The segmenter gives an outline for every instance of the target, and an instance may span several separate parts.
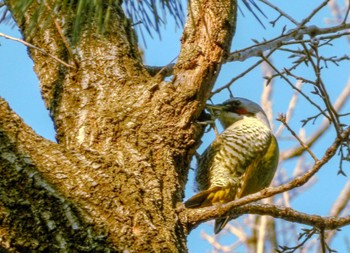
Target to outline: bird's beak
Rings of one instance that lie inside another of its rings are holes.
[[[210,104],[206,104],[206,109],[209,111],[222,111],[225,107],[225,105],[221,104],[215,104],[217,105]]]
[[[221,104],[215,104],[217,105],[210,104],[206,104],[206,108],[207,110],[210,114],[216,116],[214,117],[218,117],[224,109],[225,107],[225,105]]]

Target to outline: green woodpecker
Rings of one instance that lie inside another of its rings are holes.
[[[185,206],[189,208],[202,207],[214,205],[220,203],[225,203],[259,191],[268,186],[272,180],[277,167],[279,156],[278,144],[275,137],[272,132],[266,115],[259,105],[247,99],[235,97],[226,101],[222,104],[216,105],[208,105],[207,107],[218,118],[224,129],[216,138],[200,157],[196,174],[196,180],[199,193],[195,195],[185,202]],[[214,232],[217,233],[221,231],[228,221],[230,217],[224,217],[216,220],[215,223]]]

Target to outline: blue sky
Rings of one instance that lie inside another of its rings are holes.
[[[0,96],[5,98],[13,109],[39,134],[53,141],[55,134],[52,123],[40,95],[39,84],[33,69],[33,65],[23,45],[0,37]],[[336,157],[318,174],[316,183],[292,202],[292,207],[298,210],[314,214],[327,215],[331,205],[348,178],[337,175],[339,159]],[[239,12],[237,30],[232,46],[232,51],[250,46],[254,44],[251,39],[259,40],[272,38],[279,35],[283,26],[287,23],[287,30],[294,27],[283,19],[273,29],[268,21],[277,18],[276,13],[260,4],[261,8],[269,18],[268,20],[260,16],[267,29],[263,28],[243,6],[245,17]],[[171,18],[167,18],[169,22],[162,30],[162,41],[156,35],[153,39],[146,35],[147,46],[144,50],[146,65],[165,65],[169,63],[178,55],[180,47],[181,28],[176,28]],[[263,85],[261,68],[259,68],[240,79],[232,86],[232,90],[236,96],[246,97],[259,103]],[[349,77],[349,62],[339,67],[331,66],[323,72],[332,102],[336,99]],[[274,3],[280,8],[299,21],[306,17],[321,1],[290,0],[282,1],[270,1]],[[273,93],[273,107],[274,119],[280,113],[286,113],[289,100],[294,91],[282,80],[278,79],[274,84]],[[208,233],[212,233],[212,226],[204,224],[200,226],[189,235],[188,244],[191,253],[212,252],[209,244],[201,238],[200,232],[204,229]],[[245,62],[236,62],[225,65],[216,83],[216,88],[221,86],[240,73],[258,59],[250,59]],[[301,97],[290,124],[297,133],[301,127],[300,120],[312,115],[316,111],[304,101]],[[325,56],[336,55],[341,56],[349,53],[349,45],[344,38],[321,51]],[[329,8],[325,7],[310,23],[322,27],[326,27],[326,21],[332,18]],[[345,252],[345,246],[344,237],[350,234],[350,228],[344,228],[332,245],[339,252]],[[323,140],[318,141],[313,150],[320,158],[334,134],[329,131]],[[281,150],[297,145],[296,140],[290,140],[288,132],[284,132],[279,142]],[[290,66],[291,62],[284,53],[280,53],[273,56],[272,61],[278,66]],[[5,25],[0,25],[0,32],[19,38],[18,29]],[[203,137],[203,143],[197,152],[201,153],[206,148],[214,137],[213,133],[209,133]],[[193,172],[191,172],[186,192],[186,199],[193,194]],[[293,172],[296,162],[294,160],[283,164],[283,168],[289,175]],[[228,93],[224,91],[213,97],[214,102],[221,102],[229,97]],[[304,128],[307,137],[316,128],[321,120],[317,120],[315,125],[309,124]],[[308,68],[301,68],[299,72],[306,76],[313,76]],[[232,236],[225,239],[225,243],[231,243],[236,239]],[[345,164],[344,170],[350,174],[349,164]],[[243,247],[234,252],[246,252]],[[280,122],[274,121],[275,128],[279,126]],[[305,160],[311,162],[310,157],[306,155]],[[344,111],[350,112],[349,104]],[[311,89],[304,86],[305,91]],[[191,165],[195,167],[195,161]]]

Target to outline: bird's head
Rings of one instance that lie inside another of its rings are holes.
[[[257,104],[245,98],[236,97],[225,101],[221,104],[213,105],[207,105],[206,108],[218,118],[221,123],[225,129],[231,125],[235,122],[242,119],[246,117],[253,117],[258,119],[262,122],[268,127],[270,128],[269,122],[263,109]]]

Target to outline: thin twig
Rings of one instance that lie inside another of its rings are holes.
[[[278,118],[277,120],[281,122],[291,133],[298,141],[303,148],[308,151],[308,152],[315,162],[316,162],[320,161],[318,159],[308,146],[301,140],[298,136],[289,126],[286,121],[286,117],[285,116],[281,114]]]
[[[156,75],[158,75],[162,74],[164,77],[166,73],[162,73],[165,72],[168,70],[168,72],[172,73],[170,75],[173,73],[173,69],[175,65],[173,62],[179,57],[177,56],[175,57],[165,66],[156,73]]]
[[[299,22],[298,22],[293,18],[289,15],[280,9],[276,6],[266,0],[261,0],[259,1],[267,5],[278,12],[282,16],[283,16],[296,25],[299,25]]]
[[[286,116],[286,122],[288,123],[289,121],[292,117],[294,113],[296,106],[298,98],[299,93],[296,90],[290,100],[288,107],[285,114]],[[277,138],[282,134],[284,127],[284,126],[285,125],[281,124],[275,133],[276,138]],[[297,89],[301,89],[302,83],[300,80],[298,80],[295,85],[295,86]]]
[[[258,66],[264,61],[260,59],[260,60],[255,63],[247,69],[235,77],[230,80],[229,82],[215,90],[211,93],[211,97],[212,96],[220,92],[225,89],[229,89],[229,88],[234,82],[243,77]],[[272,49],[266,56],[266,57],[270,57],[275,51],[277,49]]]
[[[323,2],[316,8],[311,12],[309,16],[302,21],[299,26],[300,28],[302,27],[311,20],[313,16],[317,14],[321,9],[327,5],[330,0],[326,0]]]
[[[32,48],[39,51],[40,52],[44,55],[48,56],[52,58],[63,65],[69,68],[75,68],[75,66],[73,66],[61,60],[55,56],[38,47],[23,40],[16,38],[13,37],[2,33],[0,33],[0,37],[3,37],[10,40],[18,42],[30,48]]]
[[[316,56],[317,63],[315,63],[310,52],[304,43],[302,43],[302,45],[304,49],[305,54],[308,58],[314,70],[316,76],[316,80],[315,84],[319,89],[321,93],[321,97],[324,102],[330,117],[330,118],[334,125],[337,133],[339,137],[339,135],[341,130],[339,126],[340,122],[336,111],[332,105],[327,91],[326,90],[325,86],[322,80],[320,71],[321,71],[320,63],[318,55],[318,50],[317,43],[315,43],[312,47],[315,53],[315,58]]]
[[[288,42],[292,41],[293,44],[297,43],[299,44],[298,38],[302,38],[305,35],[309,35],[310,37],[314,37],[320,35],[332,33],[336,33],[350,28],[350,23],[346,23],[331,27],[321,28],[314,26],[310,26],[302,28],[296,28],[288,31],[287,33],[270,40],[264,41],[258,44],[253,45],[249,47],[233,52],[227,57],[226,62],[237,61],[243,61],[251,57],[258,57],[264,52],[269,50],[276,49],[284,45],[288,45]],[[339,36],[337,33],[331,36]],[[343,35],[349,35],[347,33]]]
[[[271,126],[271,129],[274,129],[273,122],[273,118],[272,101],[273,81],[265,80],[263,86],[264,84],[264,87],[261,96],[261,105],[266,114]],[[262,67],[263,76],[268,77],[273,75],[273,70],[268,64],[264,63],[263,62]]]
[[[302,248],[306,250],[305,252],[308,252],[305,248],[304,246],[306,242],[310,240],[313,236],[315,234],[318,232],[316,228],[311,228],[313,229],[301,229],[305,232],[299,233],[298,240],[299,242],[303,237],[303,240],[295,246],[279,246],[279,248],[277,251],[277,253],[293,253],[297,251],[295,250]]]
[[[334,107],[337,112],[341,110],[345,104],[345,102],[349,99],[350,93],[350,77],[346,85],[340,93],[335,103],[334,102]],[[329,119],[325,118],[321,124],[320,128],[305,142],[308,147],[311,147],[326,131],[329,127],[330,124]],[[305,150],[302,146],[298,146],[297,147],[281,152],[280,158],[281,160],[285,160],[293,158],[301,155]]]
[[[218,88],[211,93],[211,96],[220,92],[225,89],[229,88],[233,83],[244,76],[258,66],[263,62],[263,60],[259,60],[247,69],[241,73],[237,76],[233,78],[227,83]]]
[[[336,138],[332,145],[327,149],[323,157],[314,164],[312,168],[311,168],[302,175],[295,178],[289,182],[276,187],[272,187],[266,188],[258,192],[225,204],[197,209],[186,209],[182,206],[179,207],[180,219],[182,219],[184,224],[187,224],[191,227],[207,220],[226,215],[229,211],[232,215],[244,213],[250,213],[263,214],[253,207],[249,210],[248,206],[242,209],[237,208],[249,203],[284,192],[303,185],[307,182],[335,155],[343,140],[349,138],[350,132],[350,126],[342,132],[340,137]],[[328,229],[334,229],[350,223],[350,217],[344,218],[337,218],[333,217],[329,218],[324,218],[317,216],[318,222],[306,222],[311,216],[304,214],[305,219],[298,219],[298,215],[295,216],[287,211],[291,210],[284,208],[286,216],[282,215],[281,209],[278,208],[277,214],[270,209],[264,214],[268,214],[278,218],[282,218],[294,222],[298,222]],[[287,218],[292,216],[293,220]]]
[[[261,55],[262,59],[268,63],[274,70],[275,72],[279,74],[279,76],[283,79],[290,85],[292,89],[297,90],[302,96],[319,110],[321,114],[328,118],[330,117],[326,114],[324,112],[319,106],[318,104],[317,104],[313,101],[301,90],[295,87],[288,78],[285,77],[264,55]]]
[[[226,213],[226,215],[235,216],[245,214],[251,214],[266,215],[271,216],[275,218],[279,218],[283,219],[287,221],[294,222],[307,225],[312,226],[319,229],[330,230],[337,229],[345,226],[350,224],[350,215],[343,217],[330,217],[322,216],[300,212],[292,208],[281,206],[274,205],[270,204],[252,203],[229,209]],[[191,209],[187,210],[187,215],[188,221],[192,222],[200,217],[206,220],[212,218],[213,215],[209,215],[209,213],[212,214],[214,209],[221,210],[228,208],[228,204],[224,204],[220,206],[220,205],[198,209]],[[200,214],[197,210],[201,210]]]
[[[344,214],[348,213],[348,209],[347,207],[349,203],[350,197],[350,181],[348,181],[348,182],[343,189],[334,203],[329,213],[330,215],[331,216],[338,217],[342,214]],[[329,244],[332,240],[334,237],[336,233],[336,231],[328,231],[326,234],[326,242]]]
[[[78,65],[78,64],[74,57],[73,51],[72,50],[66,37],[63,32],[63,30],[57,21],[55,17],[56,17],[55,13],[54,13],[49,5],[48,5],[45,0],[44,3],[45,6],[48,10],[52,16],[54,23],[55,26],[62,40],[64,45],[68,52],[70,57],[71,57],[76,65],[77,67]]]
[[[148,73],[152,76],[160,75],[160,74],[164,77],[172,76],[175,64],[173,63],[169,63],[168,65],[162,66],[145,66]]]

